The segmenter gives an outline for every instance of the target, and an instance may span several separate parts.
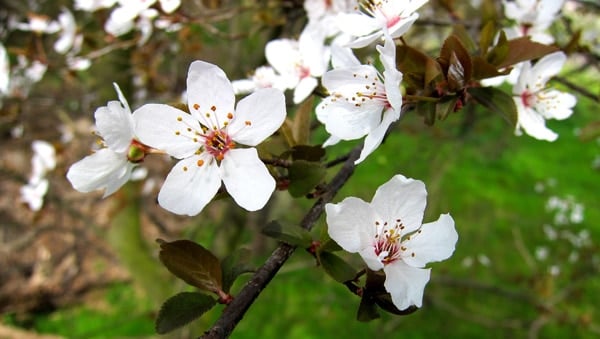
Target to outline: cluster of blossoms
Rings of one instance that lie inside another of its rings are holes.
[[[357,163],[361,162],[380,145],[390,124],[399,119],[402,103],[400,88],[402,73],[397,70],[395,62],[395,39],[406,33],[418,17],[417,10],[425,4],[428,0],[396,1],[352,1],[306,1],[305,7],[309,21],[297,40],[281,39],[270,41],[264,49],[269,66],[260,66],[249,79],[234,81],[235,93],[243,93],[262,88],[272,87],[283,90],[294,89],[293,103],[299,103],[306,99],[318,85],[317,77],[321,77],[322,84],[330,94],[317,108],[317,116],[331,136],[323,146],[333,145],[342,140],[355,140],[365,137],[365,145]],[[361,64],[350,48],[361,48],[384,41],[383,46],[376,46],[384,69],[380,71],[371,64]],[[326,71],[329,64],[333,65],[333,70]]]
[[[67,175],[74,188],[83,192],[104,189],[104,196],[110,195],[130,179],[135,167],[150,153],[167,154],[178,160],[167,176],[158,195],[159,205],[173,213],[192,216],[199,214],[223,186],[238,205],[251,212],[263,208],[276,188],[276,182],[255,147],[279,129],[287,117],[284,91],[293,89],[293,102],[298,105],[311,95],[321,82],[326,92],[316,109],[316,117],[330,135],[322,146],[326,147],[342,141],[364,139],[363,149],[355,164],[361,163],[379,147],[391,125],[401,118],[403,102],[401,87],[403,76],[396,66],[396,40],[408,31],[419,16],[417,12],[428,0],[390,1],[315,1],[304,2],[309,20],[299,37],[273,40],[265,46],[267,64],[257,68],[250,78],[231,82],[219,67],[202,61],[194,61],[189,67],[187,81],[187,111],[162,104],[145,104],[132,112],[118,88],[119,101],[112,101],[95,112],[97,131],[105,147],[73,165]],[[451,216],[443,213],[436,222],[421,224],[427,199],[424,182],[397,175],[377,189],[371,204],[350,196],[338,204],[326,204],[328,234],[346,251],[360,254],[371,271],[383,271],[386,277],[384,286],[398,310],[422,306],[423,292],[430,276],[429,262],[444,260],[452,255],[458,236]],[[522,63],[512,92],[518,111],[517,129],[540,139],[554,140],[557,136],[545,127],[545,118],[563,119],[571,115],[575,100],[574,96],[545,88],[548,80],[559,72],[566,59],[565,53],[557,52],[544,57],[532,66],[530,62]],[[504,2],[507,18],[515,20],[522,36],[546,30],[560,7],[545,1]],[[153,1],[119,2],[106,24],[106,30],[113,35],[120,35],[130,31],[137,23],[142,31],[157,14]],[[373,45],[378,55],[378,64],[362,63],[352,50]],[[79,7],[91,10],[115,6],[114,1],[77,1]],[[179,1],[159,1],[162,11],[170,14],[180,6]],[[235,95],[252,93],[235,104]]]
[[[202,61],[196,61],[190,65],[187,81],[187,94],[189,113],[161,104],[146,104],[132,112],[117,86],[120,101],[112,101],[97,110],[95,116],[98,135],[104,140],[105,147],[76,163],[68,170],[67,177],[75,189],[83,192],[104,189],[106,196],[113,193],[130,179],[134,167],[150,153],[166,153],[180,160],[174,167],[160,190],[158,202],[164,208],[176,214],[196,215],[212,200],[223,182],[228,192],[240,206],[251,211],[259,209],[265,205],[275,188],[275,181],[259,158],[254,147],[242,148],[238,145],[256,146],[279,128],[286,116],[285,100],[282,92],[275,89],[266,89],[256,92],[240,101],[234,110],[235,97],[232,86],[224,72],[216,66]]]
[[[85,192],[103,188],[105,196],[111,194],[128,180],[134,167],[149,153],[166,153],[177,160],[158,193],[158,204],[173,213],[193,216],[201,212],[223,185],[236,203],[248,211],[262,209],[276,188],[276,182],[254,148],[279,129],[286,117],[284,90],[294,89],[293,102],[300,103],[313,93],[320,79],[328,94],[315,110],[317,118],[331,135],[323,146],[333,145],[341,140],[355,140],[365,137],[363,150],[356,163],[360,163],[380,145],[390,125],[400,117],[402,102],[401,85],[402,73],[396,69],[396,49],[394,40],[406,32],[419,16],[415,11],[427,1],[361,1],[359,8],[346,1],[333,1],[322,7],[323,2],[307,1],[306,6],[310,20],[298,39],[278,39],[268,43],[265,52],[269,65],[260,67],[250,79],[231,82],[219,67],[202,61],[195,61],[190,66],[187,79],[187,112],[162,104],[145,104],[132,112],[118,88],[119,100],[98,109],[95,114],[98,135],[104,140],[104,147],[70,167],[67,177],[76,189]],[[413,305],[421,307],[424,287],[429,279],[429,269],[424,268],[427,263],[448,258],[453,252],[457,237],[452,218],[445,213],[437,222],[421,225],[426,194],[423,182],[398,175],[378,189],[371,205],[351,197],[338,204],[327,204],[326,211],[330,237],[348,251],[360,253],[371,270],[386,272],[385,286],[397,308],[403,310]],[[382,70],[371,64],[362,64],[350,49],[363,47],[376,43]],[[253,92],[235,105],[235,93]],[[362,22],[360,31],[353,22]],[[113,12],[124,11],[124,5]]]

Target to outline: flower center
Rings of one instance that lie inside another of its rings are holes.
[[[386,12],[384,6],[389,0],[367,0],[365,1],[360,1],[360,5],[367,14],[374,18],[379,19],[386,22],[386,27],[389,28],[401,21],[401,18],[398,14]]]
[[[376,229],[375,239],[375,243],[374,245],[376,254],[384,265],[386,265],[395,261],[401,257],[401,252],[407,249],[401,246],[402,231],[406,227],[402,224],[401,219],[396,219],[393,225],[386,222],[375,221],[374,225]]]
[[[205,140],[205,150],[219,161],[223,159],[226,153],[231,149],[235,147],[235,144],[227,132],[222,129],[217,129],[210,132],[204,136]]]
[[[535,101],[535,95],[532,93],[528,91],[524,91],[521,95],[521,100],[524,106],[526,107],[530,107],[534,105]]]
[[[364,77],[367,83],[364,86],[364,90],[356,92],[356,97],[352,97],[351,100],[355,102],[355,106],[359,107],[361,103],[371,100],[375,101],[379,103],[386,108],[392,107],[387,97],[385,86],[377,73],[370,79],[366,74]],[[357,73],[353,76],[357,77]]]
[[[303,79],[310,76],[310,68],[306,66],[298,66],[298,72],[300,79]]]

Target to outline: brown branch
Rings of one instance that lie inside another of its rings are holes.
[[[265,262],[237,295],[233,301],[226,307],[218,320],[214,323],[212,328],[205,332],[202,338],[206,339],[213,338],[224,338],[228,337],[260,293],[272,279],[297,247],[288,244],[282,243],[278,247]],[[355,166],[354,162],[359,156],[362,149],[362,144],[352,150],[343,166],[329,184],[326,190],[315,203],[311,209],[306,214],[300,224],[305,229],[310,230],[322,214],[326,203],[330,202],[338,191],[348,180],[353,173]]]

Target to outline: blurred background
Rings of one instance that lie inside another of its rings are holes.
[[[91,66],[81,70],[52,48],[57,36],[31,29],[32,14],[43,14],[54,21],[64,9],[85,2],[0,0],[0,35],[12,66],[12,77],[18,64],[24,80],[0,103],[0,338],[155,338],[154,321],[163,300],[190,287],[174,277],[159,263],[157,239],[193,239],[223,258],[236,248],[248,248],[258,266],[278,243],[260,234],[261,227],[273,219],[297,223],[313,202],[309,199],[293,199],[286,191],[276,192],[264,211],[246,213],[228,199],[215,200],[198,217],[179,217],[163,210],[156,204],[157,191],[173,163],[162,157],[149,157],[145,162],[145,178],[128,184],[113,196],[102,200],[102,191],[84,195],[74,190],[64,176],[70,165],[89,154],[95,143],[93,112],[117,97],[112,82],[119,84],[133,110],[145,103],[180,103],[189,62],[199,59],[220,65],[232,80],[244,78],[265,62],[264,45],[271,39],[297,36],[306,22],[302,1],[184,1],[166,25],[174,29],[156,28],[145,42],[140,44],[141,30],[134,30],[116,38],[102,29],[112,9],[74,10],[78,32],[84,36],[79,54],[90,58]],[[265,290],[234,331],[232,338],[322,338],[387,336],[409,338],[449,337],[454,338],[576,338],[600,337],[600,251],[600,193],[599,80],[600,61],[598,5],[587,1],[568,1],[561,15],[550,29],[559,46],[572,46],[569,62],[552,85],[579,97],[572,118],[547,123],[560,137],[552,143],[514,135],[513,129],[499,116],[471,106],[430,127],[423,123],[423,118],[411,112],[403,117],[384,144],[361,165],[334,201],[353,195],[369,201],[378,187],[398,173],[425,181],[429,194],[425,222],[436,220],[439,213],[452,213],[460,238],[454,255],[446,261],[432,264],[432,278],[426,288],[423,308],[407,317],[382,314],[382,319],[363,324],[355,320],[359,299],[317,267],[311,255],[299,249]],[[435,54],[457,20],[473,26],[482,5],[502,16],[498,3],[491,1],[430,1],[420,12],[421,18],[404,38]],[[48,187],[38,211],[21,194],[32,173],[33,141],[44,140],[54,147],[56,166],[47,172]],[[215,321],[223,307],[218,306],[196,322],[165,337],[182,338],[198,336]],[[356,144],[348,142],[327,149],[327,161],[344,154]],[[48,65],[42,79],[32,81],[34,61]],[[314,128],[312,143],[321,144],[327,136],[322,126]],[[312,233],[319,240],[325,226],[322,219]],[[28,22],[31,30],[14,28]],[[245,282],[243,275],[233,291]]]

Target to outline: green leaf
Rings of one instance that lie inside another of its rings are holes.
[[[443,43],[438,60],[444,71],[448,74],[447,79],[451,81],[451,72],[453,79],[463,84],[471,80],[472,68],[472,61],[469,53],[458,37],[454,35],[450,35]],[[459,69],[461,74],[460,79],[456,78],[458,73],[452,72],[450,70],[456,70]],[[458,89],[463,88],[462,84]],[[457,88],[452,89],[457,91]]]
[[[478,102],[490,110],[501,115],[511,126],[516,127],[518,116],[517,109],[512,96],[497,88],[491,87],[469,87],[467,90],[470,95]]]
[[[289,178],[290,182],[288,188],[289,193],[294,197],[301,197],[311,192],[317,185],[321,183],[326,173],[325,169],[321,163],[302,160],[295,160],[288,170]]]
[[[506,56],[497,62],[491,62],[499,68],[503,68],[514,65],[521,62],[540,58],[548,54],[558,51],[560,49],[555,46],[546,45],[539,43],[530,40],[530,37],[523,37],[510,40],[506,43],[507,50]]]
[[[416,113],[422,116],[423,116],[425,124],[432,126],[435,122],[436,110],[436,102],[424,101],[418,101],[416,104],[415,109]]]
[[[446,119],[446,118],[449,114],[454,112],[458,98],[457,96],[445,96],[438,102],[437,103],[435,107],[435,114],[437,118],[437,119],[442,120]]]
[[[303,145],[296,145],[290,150],[290,154],[293,160],[304,160],[314,162],[319,162],[325,156],[326,152],[324,148],[319,145],[315,146]]]
[[[310,234],[307,230],[300,227],[300,226],[288,224],[282,224],[276,221],[271,221],[262,229],[262,233],[266,235],[289,244],[294,245],[301,247],[306,248],[310,247],[312,243],[312,238]]]
[[[221,266],[218,258],[209,251],[197,243],[187,240],[178,240],[171,242],[167,242],[159,239],[161,250],[159,254],[160,259],[170,272],[187,283],[200,289],[216,293],[222,289],[222,277]]]
[[[442,74],[439,64],[432,58],[418,50],[405,45],[398,45],[396,48],[396,63],[398,68],[403,74],[404,82],[410,87],[421,90],[426,88],[429,84],[431,82]]]
[[[289,147],[292,147],[296,145],[296,142],[294,137],[293,126],[293,121],[289,119],[291,118],[286,118],[284,122],[281,126],[279,130],[280,131]]]
[[[466,49],[467,50],[469,54],[475,53],[476,51],[476,46],[471,36],[465,27],[466,26],[460,25],[455,25],[452,31],[452,35],[456,37]]]
[[[225,258],[222,263],[221,266],[223,274],[222,283],[222,288],[224,292],[228,293],[236,279],[242,274],[246,273],[255,272],[255,267],[250,264],[250,251],[245,248],[240,248]]]
[[[486,60],[491,64],[498,66],[507,56],[509,52],[508,40],[504,31],[500,29],[498,41],[494,47],[489,51],[486,56]]]
[[[375,301],[368,295],[363,294],[358,310],[357,315],[357,320],[363,322],[368,322],[380,318],[380,315],[377,309]]]
[[[308,144],[309,140],[310,133],[311,115],[313,109],[314,101],[314,96],[311,96],[301,104],[300,104],[295,113],[294,117],[292,130],[294,139],[297,144]]]
[[[483,27],[480,33],[479,46],[480,51],[480,55],[485,56],[488,50],[492,44],[495,38],[497,30],[496,29],[496,24],[492,21],[487,21]]]
[[[328,252],[320,252],[318,254],[320,264],[327,274],[331,276],[335,280],[341,283],[354,280],[357,274],[357,270],[345,261],[338,256],[332,253]]]
[[[381,293],[374,296],[373,297],[374,302],[382,309],[390,313],[397,315],[407,315],[413,313],[418,310],[418,307],[412,305],[407,308],[403,310],[400,310],[394,305],[390,294],[386,292],[387,293]]]
[[[333,240],[329,238],[322,242],[320,248],[319,246],[319,251],[326,252],[333,252],[342,250],[338,243]]]
[[[215,299],[207,295],[197,292],[182,292],[170,298],[162,305],[155,323],[155,329],[158,334],[165,334],[173,330],[185,325],[198,318],[213,307],[216,303]]]
[[[472,57],[473,67],[473,72],[472,77],[474,80],[478,80],[509,74],[512,68],[505,69],[504,71],[498,71],[497,67],[492,64],[488,62],[483,58],[478,56]]]

